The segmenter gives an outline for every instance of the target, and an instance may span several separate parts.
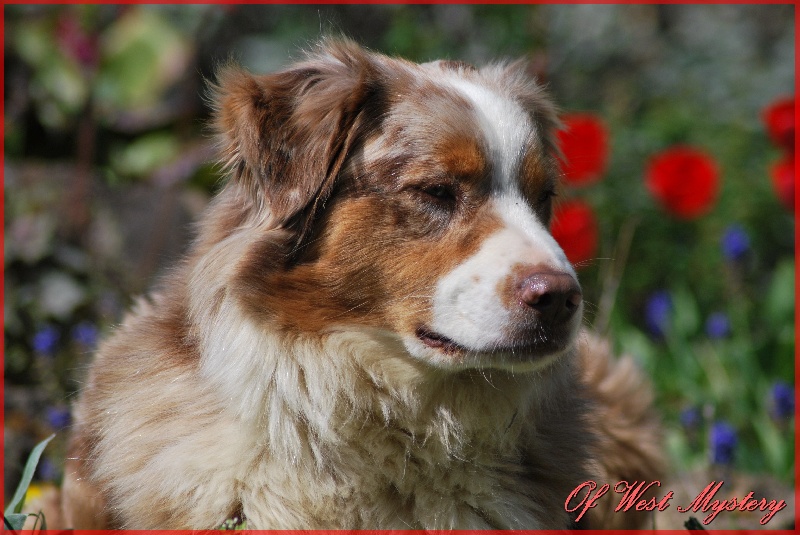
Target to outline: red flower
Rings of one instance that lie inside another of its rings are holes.
[[[777,100],[764,109],[762,117],[770,137],[777,145],[788,151],[794,152],[795,124],[795,102],[794,97],[788,97]]]
[[[794,166],[795,162],[794,154],[790,154],[772,165],[770,171],[773,185],[782,204],[789,210],[794,212],[795,200],[795,170]]]
[[[561,166],[565,182],[575,186],[581,186],[590,184],[600,179],[606,168],[608,156],[608,133],[602,121],[592,114],[571,114],[562,117],[563,128],[557,132],[559,144],[562,152]]]
[[[688,146],[677,146],[664,151],[652,157],[646,171],[646,184],[649,190],[664,207],[679,218],[690,219],[701,215],[709,210],[718,190],[719,172],[715,161],[705,153]]]
[[[596,218],[591,207],[583,201],[577,200],[562,202],[555,207],[551,229],[551,233],[562,248],[571,263],[577,264],[595,257],[598,241],[598,228]]]

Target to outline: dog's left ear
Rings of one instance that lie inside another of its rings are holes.
[[[245,187],[258,206],[268,205],[271,219],[278,225],[296,233],[295,249],[303,242],[314,220],[330,196],[347,155],[362,133],[374,127],[381,115],[381,89],[375,63],[368,52],[349,41],[325,42],[304,61],[274,74],[256,77],[236,68],[227,68],[220,71],[214,97],[216,109],[215,124],[221,137],[224,161],[233,172],[233,179]]]

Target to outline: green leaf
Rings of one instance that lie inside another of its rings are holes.
[[[21,512],[27,491],[42,453],[46,446],[55,436],[55,433],[35,446],[29,456],[23,471],[22,478],[11,501],[5,510],[4,514],[8,519],[11,514],[17,514]],[[23,524],[26,515],[21,515]]]
[[[698,331],[700,324],[700,315],[696,300],[687,288],[677,288],[672,294],[674,311],[673,318],[673,331],[683,341],[690,339]]]
[[[187,70],[191,52],[191,46],[188,41],[163,15],[160,10],[146,9],[141,8],[128,10],[108,27],[103,34],[103,57],[97,77],[96,93],[99,109],[111,113],[114,109],[132,110],[155,105],[165,90],[178,80]]]
[[[794,262],[790,261],[784,261],[776,267],[766,298],[765,307],[765,315],[771,323],[783,324],[785,323],[791,325],[793,321],[795,301],[795,291],[794,287],[795,277],[795,269]]]
[[[112,161],[113,170],[121,175],[130,176],[143,176],[168,163],[178,155],[180,147],[176,138],[172,134],[161,132],[143,135],[114,154]]]
[[[4,517],[6,527],[12,530],[21,530],[28,516],[27,514],[11,513],[13,514],[5,514]]]
[[[45,21],[37,20],[35,21],[26,21],[10,31],[10,39],[13,49],[26,62],[30,65],[37,68],[58,52],[57,51],[51,31],[49,30]]]

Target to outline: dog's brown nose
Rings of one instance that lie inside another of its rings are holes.
[[[582,299],[581,289],[576,279],[568,273],[559,271],[538,271],[525,278],[521,286],[520,300],[538,313],[540,321],[553,325],[564,323],[571,319],[580,306]]]

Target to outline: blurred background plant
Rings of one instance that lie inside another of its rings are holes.
[[[274,70],[295,58],[322,33],[343,33],[374,49],[420,61],[449,56],[477,63],[527,54],[531,72],[548,84],[563,110],[564,185],[552,230],[578,268],[589,304],[586,322],[612,339],[617,349],[634,355],[654,380],[675,480],[704,480],[720,471],[790,493],[794,480],[794,11],[790,5],[331,6],[149,6],[96,4],[61,6],[5,5],[4,227],[5,487],[8,496],[33,445],[53,431],[59,432],[38,467],[37,485],[60,482],[70,403],[98,340],[118,321],[134,295],[146,290],[155,276],[181,254],[190,236],[190,221],[197,218],[220,180],[207,125],[210,110],[203,94],[216,66],[231,59],[258,73]]]

